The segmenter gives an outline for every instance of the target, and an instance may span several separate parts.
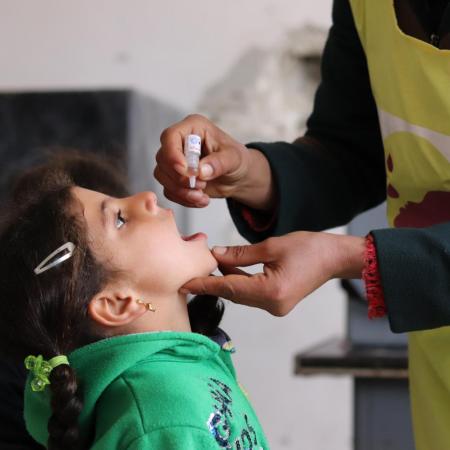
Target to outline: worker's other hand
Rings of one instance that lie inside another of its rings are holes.
[[[364,262],[365,238],[343,235],[338,235],[322,232],[305,232],[301,231],[288,234],[281,237],[274,237],[253,245],[213,248],[213,254],[219,263],[219,268],[225,276],[211,276],[192,279],[182,287],[182,291],[194,294],[210,294],[225,298],[237,303],[260,308],[276,316],[283,316],[292,310],[299,301],[332,278],[360,278]],[[263,272],[251,275],[238,268],[238,266],[248,266],[263,262]]]
[[[164,195],[170,200],[189,207],[203,207],[208,205],[210,197],[221,198],[229,198],[240,186],[240,182],[245,179],[249,164],[248,149],[242,144],[232,138],[203,116],[194,114],[164,130],[160,137],[161,147],[157,153],[156,158],[157,165],[154,171],[154,177],[164,186]],[[202,142],[202,151],[198,176],[195,190],[189,188],[189,179],[183,150],[185,137],[190,134],[200,135]]]

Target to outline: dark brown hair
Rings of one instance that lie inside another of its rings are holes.
[[[53,158],[48,164],[29,170],[18,179],[13,190],[8,208],[9,214],[1,227],[0,238],[0,287],[2,294],[0,305],[0,352],[21,362],[28,354],[41,355],[46,359],[62,354],[67,354],[79,347],[103,338],[95,332],[87,312],[88,305],[93,296],[117,275],[113,268],[105,267],[96,260],[86,241],[86,225],[80,214],[75,213],[71,189],[75,184],[116,196],[127,195],[123,180],[115,169],[97,158],[70,152],[64,157]],[[66,365],[55,367],[50,376],[51,401],[52,415],[48,424],[48,448],[69,450],[79,447],[78,417],[82,409],[82,395],[74,369]],[[198,296],[188,305],[192,331],[213,335],[223,315],[223,306],[216,297]],[[76,245],[73,256],[62,264],[38,275],[33,270],[43,259],[61,245],[69,241]]]

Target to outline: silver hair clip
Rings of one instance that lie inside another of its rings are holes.
[[[72,256],[75,246],[72,242],[68,242],[61,246],[45,258],[34,270],[35,274],[39,274],[55,266],[68,259]],[[60,256],[55,260],[48,264],[47,263],[53,258],[64,251],[68,251]]]

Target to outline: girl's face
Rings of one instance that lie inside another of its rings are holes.
[[[88,237],[92,250],[101,262],[108,262],[113,267],[124,271],[128,282],[133,283],[134,287],[157,296],[164,296],[178,291],[181,286],[194,277],[207,276],[217,268],[217,263],[209,249],[205,235],[200,234],[191,240],[184,240],[177,229],[172,210],[158,207],[156,195],[152,192],[143,192],[121,199],[110,197],[102,193],[75,186],[71,191],[81,203],[88,230]]]

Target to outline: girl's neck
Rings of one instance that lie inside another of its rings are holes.
[[[189,319],[187,304],[187,296],[176,292],[173,296],[157,299],[151,302],[155,312],[149,311],[128,326],[126,332],[129,333],[134,333],[158,331],[192,332]]]
[[[168,326],[167,330],[177,331],[182,332],[190,332],[192,331],[189,319],[187,303],[187,295],[183,295],[179,293],[176,293],[173,299],[169,299],[168,298],[169,302],[161,304],[163,309],[166,305],[171,305],[171,307],[167,307],[167,311],[162,311],[162,317],[164,321]],[[155,314],[158,312],[157,310]]]

